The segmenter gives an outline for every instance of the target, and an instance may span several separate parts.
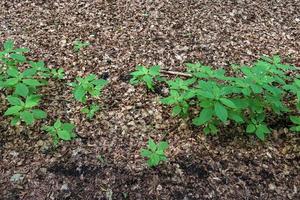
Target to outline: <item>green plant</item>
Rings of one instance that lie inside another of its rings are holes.
[[[84,78],[78,77],[76,78],[77,82],[74,82],[69,85],[73,87],[74,87],[73,92],[75,99],[81,102],[85,103],[87,98],[87,94],[89,94],[93,97],[97,97],[100,96],[101,92],[101,91],[107,83],[107,80],[101,79],[97,79],[97,77],[95,74],[91,74]]]
[[[57,119],[53,126],[45,126],[41,129],[47,131],[51,136],[55,147],[56,146],[57,146],[60,139],[63,140],[67,141],[71,140],[76,137],[75,136],[74,130],[75,126],[73,124],[69,123],[64,123]]]
[[[77,40],[75,41],[74,42],[74,48],[73,46],[74,50],[74,51],[78,52],[83,48],[90,46],[90,43],[88,42],[84,42]]]
[[[12,116],[11,125],[17,125],[21,123],[21,121],[23,121],[28,125],[33,124],[35,120],[40,119],[46,118],[47,114],[43,111],[39,109],[35,109],[33,108],[39,105],[40,97],[37,95],[26,96],[26,98],[24,102],[21,98],[14,96],[8,96],[7,99],[10,105],[10,106],[6,111],[3,116]]]
[[[137,66],[135,71],[130,74],[133,76],[129,83],[133,84],[144,83],[147,87],[149,89],[152,91],[154,91],[154,81],[155,77],[157,79],[160,75],[160,66],[153,66],[149,68],[149,69],[143,66]]]
[[[11,88],[14,90],[14,94],[17,95],[21,95],[19,96],[25,97],[35,92],[36,91],[36,87],[39,86],[43,85],[40,81],[34,78],[34,75],[38,72],[33,68],[29,68],[21,72],[16,68],[14,67],[10,67],[7,71],[6,78],[7,79],[3,81],[1,86],[5,88]]]
[[[160,164],[161,161],[166,161],[167,159],[166,154],[165,156],[165,151],[168,147],[168,143],[164,141],[162,141],[157,144],[151,139],[149,139],[147,149],[141,149],[141,156],[148,158],[147,163],[149,167],[154,167]]]
[[[217,134],[219,130],[219,126],[225,126],[234,123],[238,125],[246,124],[246,132],[255,134],[259,139],[264,140],[270,131],[265,118],[265,113],[273,113],[271,115],[280,117],[284,113],[290,112],[290,108],[285,103],[284,97],[294,98],[290,94],[296,95],[296,105],[299,110],[300,106],[300,81],[286,74],[296,69],[291,65],[282,64],[279,56],[268,57],[264,56],[258,60],[251,66],[242,66],[234,65],[232,76],[227,76],[224,69],[215,70],[208,66],[205,66],[200,63],[187,63],[188,70],[186,71],[193,77],[185,80],[178,78],[167,82],[169,86],[170,90],[169,96],[161,99],[162,104],[172,105],[172,115],[183,117],[191,116],[191,112],[199,114],[192,119],[194,125],[199,126],[203,126],[205,134]]]
[[[60,68],[58,69],[51,69],[51,73],[53,78],[59,79],[63,79],[64,77],[64,69]]]
[[[259,139],[264,140],[265,140],[266,135],[270,133],[271,132],[267,126],[264,122],[265,116],[264,114],[259,114],[255,120],[255,118],[251,118],[251,122],[249,122],[246,128],[246,132],[249,133],[255,133],[255,134]]]
[[[85,114],[86,114],[89,119],[92,119],[94,116],[96,112],[100,110],[100,106],[96,105],[98,104],[93,104],[89,107],[85,107],[80,111]]]
[[[18,63],[25,63],[26,61],[26,57],[22,54],[30,51],[29,50],[28,48],[14,48],[14,44],[13,40],[9,39],[4,42],[3,49],[4,47],[3,51],[0,51],[0,74],[2,74],[6,72],[7,68],[12,67],[16,67]]]
[[[300,132],[300,117],[298,116],[290,116],[290,120],[294,123],[294,126],[291,127],[290,130],[296,132]]]

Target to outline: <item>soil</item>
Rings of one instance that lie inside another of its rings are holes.
[[[300,67],[300,0],[232,0],[228,1],[216,0],[134,0],[130,1],[120,0],[1,0],[0,5],[0,44],[9,38],[13,39],[18,47],[28,47],[31,51],[27,56],[33,60],[42,60],[51,68],[65,68],[67,80],[52,82],[42,89],[43,99],[42,107],[48,114],[47,120],[38,121],[33,127],[9,127],[9,119],[0,115],[0,199],[35,199],[108,199],[169,199],[182,200],[205,199],[279,199],[300,199],[300,159],[299,136],[288,132],[288,122],[284,119],[272,122],[273,131],[266,142],[261,142],[254,137],[245,135],[241,128],[228,126],[223,128],[219,136],[205,136],[201,129],[191,126],[191,121],[170,117],[170,108],[159,103],[159,96],[163,94],[164,85],[157,85],[154,92],[149,92],[142,86],[133,86],[129,83],[131,71],[138,65],[161,65],[162,69],[183,72],[185,62],[199,61],[216,68],[229,68],[231,63],[249,64],[263,54],[270,55],[279,54],[288,62]],[[102,97],[96,100],[103,107],[93,120],[89,120],[79,112],[83,106],[72,98],[71,89],[66,83],[73,81],[76,76],[82,76],[92,73],[109,80],[109,84],[103,91]],[[61,143],[59,147],[54,150],[49,136],[40,129],[43,125],[52,123],[58,118],[76,124],[76,132],[78,136],[74,141]],[[170,147],[167,152],[168,161],[152,170],[148,168],[145,161],[139,154],[140,149],[144,147],[149,137],[157,141],[168,140]],[[92,44],[78,53],[73,52],[73,42],[77,39],[88,41]],[[6,111],[5,95],[1,94],[0,114]],[[21,175],[17,181],[11,181],[14,174]]]

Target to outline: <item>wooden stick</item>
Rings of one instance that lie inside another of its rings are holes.
[[[160,72],[167,74],[178,75],[179,76],[192,77],[192,75],[190,74],[179,72],[174,71],[160,70]]]

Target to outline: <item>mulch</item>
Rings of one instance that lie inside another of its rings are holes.
[[[280,54],[285,61],[300,66],[300,0],[232,0],[228,1],[214,0],[134,0],[130,1],[114,0],[25,0],[1,0],[0,5],[0,44],[9,38],[13,38],[17,46],[28,47],[31,51],[27,56],[33,60],[42,60],[51,68],[64,68],[67,75],[64,81],[51,82],[40,91],[44,95],[42,107],[48,114],[47,120],[38,121],[33,127],[10,127],[8,119],[0,115],[0,199],[60,199],[174,199],[182,200],[205,199],[300,199],[300,159],[299,137],[287,131],[285,120],[274,122],[274,130],[266,142],[260,142],[254,137],[244,135],[239,128],[224,127],[219,136],[204,136],[202,130],[191,126],[191,121],[170,117],[170,108],[159,103],[159,90],[155,93],[147,91],[143,86],[133,86],[129,84],[130,74],[138,63],[147,66],[159,64],[163,69],[183,72],[185,62],[199,61],[216,68],[229,68],[232,63],[249,64],[262,55]],[[91,72],[109,80],[109,85],[104,89],[101,98],[94,100],[100,104],[102,109],[93,120],[89,120],[79,112],[83,105],[74,100],[71,94],[71,88],[65,83]],[[42,125],[52,123],[58,118],[76,124],[77,140],[62,143],[57,149],[53,149],[50,137],[40,129]],[[139,153],[140,149],[145,146],[149,136],[157,141],[166,140],[171,144],[167,152],[168,161],[156,168],[150,170]],[[73,42],[77,39],[90,42],[91,46],[77,53],[73,51]],[[0,113],[5,112],[4,94],[0,94],[1,102]],[[21,175],[18,181],[10,180],[15,173]]]

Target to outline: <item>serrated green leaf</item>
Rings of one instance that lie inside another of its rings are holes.
[[[152,77],[153,76],[158,76],[160,73],[160,66],[152,66],[151,68],[150,66],[149,73]]]
[[[229,99],[224,98],[220,98],[221,103],[226,106],[232,108],[237,108],[237,107],[234,103],[234,102]]]
[[[15,77],[14,78],[18,77],[19,73],[19,72],[16,68],[12,67],[7,70],[7,74],[11,77]]]
[[[181,111],[182,110],[180,106],[176,105],[172,110],[172,115],[175,116],[179,115]]]
[[[34,87],[42,85],[38,80],[32,79],[23,79],[23,81],[22,82],[27,85],[29,86],[33,86]]]
[[[15,94],[19,95],[23,97],[25,97],[29,94],[29,90],[27,86],[26,85],[22,83],[18,83],[16,86],[15,90]]]
[[[265,139],[265,134],[262,130],[258,129],[255,131],[255,135],[261,140],[264,141]]]
[[[10,53],[10,58],[11,58],[17,61],[22,63],[26,61],[26,57],[21,54],[15,53],[11,54]]]
[[[256,129],[256,126],[253,124],[248,124],[246,130],[247,133],[254,133]]]
[[[32,112],[33,115],[35,119],[43,119],[47,117],[47,113],[41,110],[37,109],[33,109]]]
[[[290,116],[290,120],[295,124],[299,124],[300,126],[300,117],[294,116]]]
[[[14,44],[13,40],[9,39],[5,41],[4,44],[4,50],[9,52],[9,51],[13,50]]]
[[[73,133],[73,129],[76,127],[72,124],[70,123],[62,123],[61,128],[64,130],[68,131],[70,134]]]
[[[228,118],[228,113],[226,109],[221,103],[217,102],[216,102],[214,106],[214,110],[216,115],[221,121],[226,122],[227,118]]]
[[[55,121],[57,122],[54,123],[54,128],[57,129],[61,128],[62,124],[62,123],[59,119]]]
[[[32,113],[28,111],[24,111],[20,113],[20,116],[23,121],[25,121],[26,124],[29,125],[33,123],[34,122],[34,118]]]
[[[159,142],[159,143],[157,147],[158,147],[158,151],[159,150],[165,151],[168,147],[169,146],[167,142],[163,141]]]
[[[82,86],[77,86],[79,87],[76,87],[74,91],[74,95],[75,99],[81,102],[84,102],[85,100],[85,98],[86,92]]]
[[[300,132],[300,126],[294,126],[290,128],[290,130],[296,132]]]
[[[141,156],[146,157],[151,157],[152,153],[152,152],[146,149],[141,149]]]
[[[25,71],[21,74],[25,77],[31,77],[36,74],[37,70],[34,68],[31,68],[24,70]]]
[[[151,149],[154,153],[156,151],[157,147],[157,146],[154,141],[153,139],[149,139],[148,144],[149,149]]]
[[[160,159],[159,155],[155,154],[152,154],[152,155],[148,161],[148,165],[151,167],[156,166],[159,164],[160,160]]]
[[[13,126],[18,126],[16,125],[20,124],[20,117],[18,116],[16,116],[12,119],[10,124]]]
[[[60,139],[67,140],[71,140],[71,135],[68,131],[64,130],[58,130],[57,133]]]
[[[153,81],[151,76],[147,75],[145,75],[142,79],[144,80],[146,84],[148,89],[153,90],[154,89],[153,86]]]
[[[12,96],[8,96],[7,99],[10,104],[16,106],[22,106],[22,102],[23,103],[21,99],[17,97]]]
[[[193,119],[193,124],[197,126],[203,125],[204,124],[210,120],[212,119],[213,114],[213,110],[210,108],[205,108],[204,110],[203,108],[199,116],[198,117]]]
[[[26,98],[25,105],[26,108],[31,108],[38,105],[40,100],[40,97],[35,95],[31,96],[29,96]]]
[[[4,83],[5,85],[10,86],[16,85],[19,81],[17,78],[9,78],[11,79],[7,79]]]
[[[13,107],[9,107],[4,114],[4,116],[12,115],[16,114],[24,108],[21,106],[11,106]]]

